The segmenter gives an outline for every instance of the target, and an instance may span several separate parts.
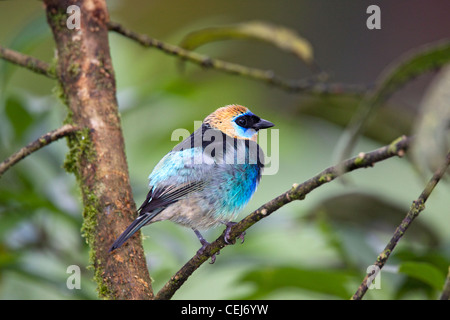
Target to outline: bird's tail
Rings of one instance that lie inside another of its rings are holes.
[[[133,235],[141,228],[147,224],[152,218],[160,212],[160,211],[156,210],[153,212],[149,212],[142,214],[135,219],[127,228],[116,240],[110,248],[109,251],[110,252],[120,247]]]

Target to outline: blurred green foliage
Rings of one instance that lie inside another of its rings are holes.
[[[214,265],[204,264],[175,295],[175,299],[345,299],[351,296],[415,198],[421,193],[424,183],[408,159],[390,159],[366,170],[359,170],[347,175],[345,183],[335,181],[316,190],[303,201],[290,204],[248,230],[245,243],[224,248]],[[200,121],[215,108],[232,103],[239,103],[275,123],[280,135],[280,161],[278,174],[264,176],[255,196],[240,217],[244,216],[297,183],[302,182],[333,163],[333,153],[340,136],[359,106],[362,98],[344,95],[314,96],[293,94],[253,81],[189,65],[181,73],[177,60],[154,49],[146,49],[116,34],[110,34],[110,44],[118,88],[117,93],[134,196],[139,205],[147,193],[147,177],[160,158],[178,142],[171,140],[171,134],[176,128],[194,129],[194,120]],[[187,7],[182,1],[150,2],[152,1],[108,1],[111,18],[132,29],[174,44],[179,43],[189,32],[208,27],[255,20],[262,20],[292,28],[311,42],[319,65],[332,74],[332,81],[367,84],[373,82],[387,65],[409,49],[448,36],[450,22],[439,15],[448,12],[444,3],[409,1],[407,13],[399,3],[382,5],[382,30],[369,32],[365,27],[367,1],[300,1],[286,5],[271,1],[228,1],[219,5],[199,0]],[[0,299],[97,299],[88,262],[88,249],[80,231],[82,221],[79,195],[74,177],[63,170],[62,166],[67,149],[65,141],[61,140],[31,155],[2,176],[0,180]],[[426,209],[407,232],[381,273],[381,289],[368,290],[365,299],[436,299],[442,288],[450,260],[448,227],[450,223],[448,196],[450,187],[445,181],[433,192]],[[0,161],[39,136],[61,125],[67,111],[55,94],[55,82],[0,60]],[[0,44],[49,62],[53,60],[54,44],[40,3],[35,1],[1,1],[0,6]],[[418,118],[421,97],[430,85],[430,75],[410,83],[377,111],[355,148],[355,152],[372,150],[404,134],[411,134]],[[199,243],[189,230],[168,222],[162,222],[143,229],[145,250],[154,288],[158,290],[199,248]],[[310,70],[295,58],[261,43],[221,42],[202,46],[199,51],[218,58],[274,71],[289,78],[310,77]],[[82,271],[81,290],[66,287],[69,265],[79,265]],[[207,239],[214,239],[222,230],[217,229],[206,232]],[[422,25],[413,24],[414,18],[423,13]]]

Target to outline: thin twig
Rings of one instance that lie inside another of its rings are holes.
[[[335,179],[341,174],[361,168],[371,167],[376,163],[395,156],[403,156],[410,144],[411,138],[403,136],[393,142],[389,145],[368,153],[361,153],[356,157],[344,161],[343,165],[344,171],[339,171],[340,165],[330,167],[308,180],[301,184],[294,184],[291,189],[265,204],[232,227],[229,236],[233,243],[237,237],[254,224],[260,220],[268,216],[283,206],[295,200],[303,200],[305,196],[318,187]],[[196,269],[213,255],[226,246],[223,233],[221,236],[209,245],[205,247],[201,254],[197,254],[186,263],[162,288],[155,297],[155,299],[170,299],[173,295]]]
[[[291,92],[302,92],[316,94],[365,94],[370,87],[364,85],[332,84],[327,84],[320,80],[324,78],[324,74],[319,74],[318,76],[296,80],[291,80],[280,77],[270,70],[263,70],[249,67],[217,59],[176,46],[150,37],[144,34],[139,34],[124,27],[118,23],[109,21],[108,26],[109,30],[116,32],[139,43],[143,46],[156,48],[164,52],[199,65],[205,68],[209,68],[214,69],[260,81],[276,86]]]
[[[383,267],[392,253],[397,244],[411,224],[414,219],[425,209],[425,203],[433,190],[445,173],[450,164],[450,153],[446,156],[446,160],[443,164],[434,174],[418,198],[413,202],[411,207],[405,218],[402,221],[395,231],[394,234],[385,248],[378,256],[376,261],[374,264],[377,268],[369,274],[366,275],[361,284],[352,298],[352,300],[361,300],[370,285],[371,280]]]
[[[16,51],[0,46],[0,58],[26,68],[36,73],[41,74],[53,79],[56,78],[55,72],[49,64],[34,57],[26,55]]]
[[[442,293],[440,297],[440,300],[450,300],[450,268],[449,266],[447,276]]]
[[[49,144],[78,130],[75,126],[70,125],[66,124],[60,128],[49,132],[45,134],[36,140],[32,142],[15,153],[2,162],[0,164],[0,178],[2,175],[6,171],[15,164],[27,156],[36,151]]]

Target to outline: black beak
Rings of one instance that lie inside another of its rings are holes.
[[[269,121],[262,119],[260,119],[260,121],[254,124],[253,127],[254,129],[258,131],[258,130],[263,129],[269,128],[274,126],[274,124]]]

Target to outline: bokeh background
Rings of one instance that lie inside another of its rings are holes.
[[[204,264],[175,295],[176,299],[346,299],[352,295],[370,266],[425,185],[429,172],[421,175],[408,159],[395,158],[348,175],[344,181],[335,181],[316,190],[303,201],[289,204],[248,230],[245,243],[225,248],[214,265]],[[279,134],[279,169],[276,175],[265,175],[255,196],[240,217],[244,217],[262,204],[335,163],[336,144],[361,99],[349,96],[317,96],[287,92],[263,83],[188,64],[181,68],[178,60],[155,49],[145,49],[118,34],[110,33],[110,43],[117,84],[117,92],[135,201],[140,205],[147,193],[147,177],[160,158],[177,143],[170,136],[177,127],[193,130],[194,120],[200,121],[216,108],[233,103],[246,105],[255,113],[275,123]],[[259,20],[291,28],[311,42],[317,64],[330,75],[330,82],[371,85],[391,63],[409,50],[450,37],[450,3],[445,0],[421,1],[414,0],[376,1],[381,9],[381,30],[368,30],[366,25],[368,1],[326,0],[282,1],[255,0],[237,1],[175,0],[161,1],[107,1],[111,19],[133,30],[176,45],[190,32],[202,28]],[[74,177],[62,169],[67,147],[63,139],[30,156],[0,178],[0,299],[98,299],[88,264],[88,248],[80,234],[82,222],[80,197]],[[381,274],[380,289],[368,290],[365,299],[434,299],[439,296],[450,262],[450,222],[449,183],[444,181],[433,193],[425,210],[404,237]],[[56,96],[56,82],[0,60],[0,161],[41,135],[60,126],[68,110]],[[412,80],[380,109],[365,136],[358,140],[354,153],[372,150],[414,130],[424,97],[438,75],[437,70]],[[49,62],[54,59],[54,44],[41,1],[0,1],[0,44]],[[159,289],[200,247],[192,231],[168,222],[161,222],[143,229],[145,250],[155,291]],[[315,75],[300,60],[267,44],[251,41],[223,41],[203,46],[197,50],[214,57],[248,66],[274,70],[281,77],[299,79]],[[79,265],[82,271],[81,289],[69,290],[66,285],[69,265]],[[223,230],[215,229],[205,233],[207,239],[215,239]]]

